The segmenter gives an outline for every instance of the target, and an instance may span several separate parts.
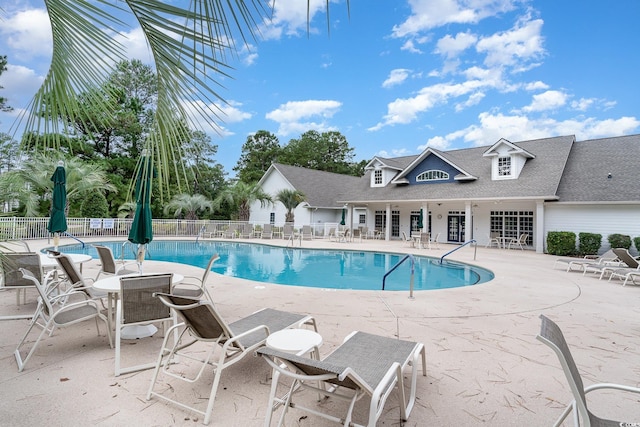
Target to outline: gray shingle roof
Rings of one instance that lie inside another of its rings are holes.
[[[275,162],[272,166],[276,169],[293,185],[295,189],[305,194],[305,200],[311,207],[342,207],[344,203],[340,203],[337,201],[348,197],[349,191],[362,178],[345,175],[281,164]]]
[[[562,172],[574,140],[573,135],[536,140],[513,143],[534,154],[537,158],[528,160],[518,179],[494,181],[491,178],[491,159],[482,156],[488,147],[480,147],[440,152],[448,160],[479,179],[475,181],[401,186],[389,185],[383,188],[370,188],[369,172],[350,193],[349,199],[339,201],[356,203],[370,201],[443,200],[471,200],[516,198],[555,199]]]
[[[577,142],[573,145],[558,191],[561,202],[599,202],[619,202],[640,201],[640,189],[638,175],[640,171],[640,135],[625,136]],[[608,178],[610,172],[612,177]]]
[[[506,180],[491,180],[491,159],[483,156],[489,146],[437,152],[454,165],[478,178],[474,181],[405,185],[390,184],[385,187],[371,188],[370,183],[370,170],[361,178],[279,164],[273,164],[291,184],[307,196],[307,202],[314,207],[340,207],[345,203],[365,203],[371,201],[389,202],[414,200],[418,201],[504,199],[530,199],[578,202],[623,202],[640,200],[637,175],[640,168],[640,135],[636,135],[577,142],[572,135],[511,143],[536,156],[527,161],[518,179]],[[420,156],[404,156],[391,159],[382,159],[387,165],[404,169]],[[610,171],[612,178],[606,178]]]

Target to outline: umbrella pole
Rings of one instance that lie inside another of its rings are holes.
[[[147,246],[143,244],[139,244],[137,253],[136,257],[136,261],[138,265],[140,275],[141,274],[143,274],[143,269],[142,265],[145,257],[146,247]]]
[[[55,232],[53,238],[54,249],[56,252],[58,251],[59,241],[60,240],[59,233],[57,232]]]

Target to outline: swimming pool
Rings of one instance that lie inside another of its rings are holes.
[[[225,241],[166,241],[160,240],[149,243],[146,259],[181,263],[205,268],[212,254],[217,253],[221,256],[211,270],[219,274],[261,282],[310,287],[339,289],[378,290],[382,288],[383,276],[406,255],[401,254],[351,250],[341,250],[289,248],[253,243],[241,243]],[[438,259],[424,256],[415,256],[414,290],[427,290],[452,288],[472,285],[489,281],[494,277],[491,271],[475,266],[445,260],[441,266]],[[408,260],[386,278],[385,289],[393,291],[410,289],[410,262]],[[67,253],[85,253],[97,258],[97,251],[89,245],[83,249],[81,244],[60,246],[60,251]],[[120,257],[123,247],[122,242],[100,242],[111,248],[116,258]],[[124,250],[126,259],[134,259],[133,245],[127,245]]]

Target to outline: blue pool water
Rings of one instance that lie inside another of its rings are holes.
[[[272,245],[214,241],[154,241],[149,244],[146,259],[181,263],[205,268],[212,254],[217,253],[221,256],[211,270],[219,274],[261,282],[310,287],[342,289],[381,290],[383,276],[406,255],[400,254],[350,250],[333,250],[277,247]],[[468,286],[493,280],[493,273],[488,270],[462,263],[446,261],[440,266],[438,258],[415,256],[414,290],[429,290]],[[407,260],[386,278],[385,290],[409,290],[411,262]],[[61,246],[60,251],[67,253],[85,253],[97,258],[97,251],[88,245],[83,249],[80,244]],[[115,257],[119,258],[123,249],[122,242],[104,242],[99,243],[111,247]],[[134,245],[125,245],[125,259],[135,260]]]

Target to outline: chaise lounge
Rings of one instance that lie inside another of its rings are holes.
[[[385,402],[396,385],[399,393],[401,419],[407,421],[415,402],[418,364],[422,358],[422,373],[426,377],[426,356],[423,344],[359,332],[352,332],[342,344],[323,360],[315,360],[265,347],[257,351],[273,369],[272,385],[265,422],[265,426],[270,426],[273,413],[280,405],[284,406],[278,425],[283,426],[285,416],[289,408],[295,408],[347,426],[363,426],[352,421],[354,404],[365,395],[371,398],[367,426],[374,427],[384,408]],[[299,388],[308,389],[325,396],[349,402],[346,415],[338,417],[293,402]],[[276,397],[280,374],[292,381],[288,391],[283,397]],[[403,371],[408,365],[412,366],[411,381],[408,398],[406,394]]]

